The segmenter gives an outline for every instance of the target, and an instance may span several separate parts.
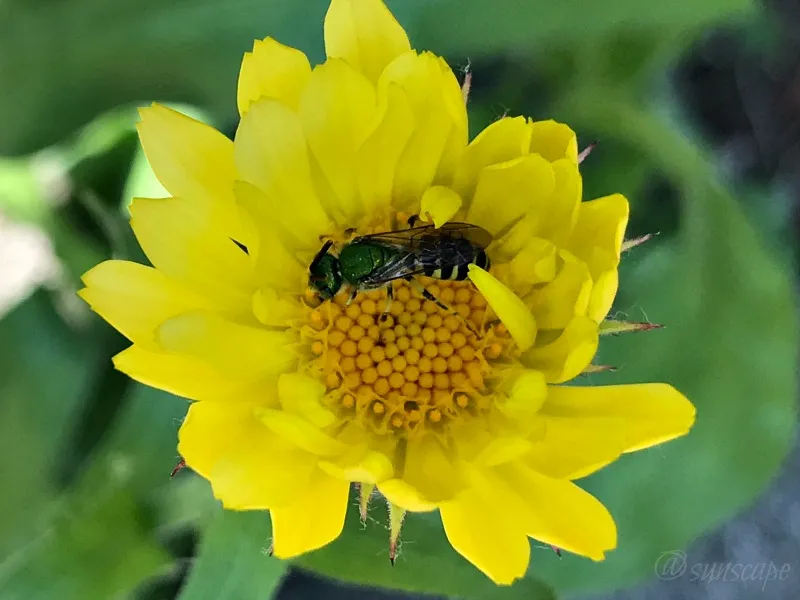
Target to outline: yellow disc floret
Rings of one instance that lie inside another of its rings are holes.
[[[424,430],[443,431],[453,419],[487,404],[485,397],[490,396],[483,379],[494,371],[492,362],[509,362],[514,347],[507,330],[486,311],[486,301],[470,281],[448,281],[420,278],[419,283],[451,308],[450,313],[423,297],[415,288],[403,280],[393,282],[394,298],[387,314],[383,314],[387,293],[386,289],[361,292],[348,306],[346,293],[314,308],[309,319],[313,333],[310,337],[310,368],[327,387],[329,405],[347,418],[358,419],[377,434],[415,435]]]

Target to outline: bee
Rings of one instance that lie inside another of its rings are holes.
[[[329,252],[333,244],[330,240],[324,244],[309,266],[310,284],[322,300],[331,299],[345,287],[350,289],[349,303],[362,291],[387,287],[387,300],[382,319],[389,313],[393,295],[392,281],[405,279],[426,299],[434,302],[442,309],[453,312],[414,279],[421,275],[437,279],[462,281],[468,277],[468,265],[474,264],[487,270],[491,265],[485,249],[492,240],[491,234],[478,226],[460,222],[450,222],[437,229],[434,225],[414,226],[414,220],[410,220],[408,229],[376,233],[356,237],[344,245],[336,257]]]

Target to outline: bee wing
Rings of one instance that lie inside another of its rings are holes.
[[[438,229],[432,224],[395,231],[381,232],[358,237],[353,241],[367,240],[405,249],[415,254],[425,249],[433,249],[439,241],[450,239],[466,239],[478,248],[485,249],[492,242],[492,235],[484,229],[475,225],[459,222],[448,222]]]
[[[379,286],[393,280],[401,279],[423,273],[424,270],[414,254],[406,253],[396,256],[374,271],[363,282],[369,286]]]

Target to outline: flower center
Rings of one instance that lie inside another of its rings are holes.
[[[358,419],[368,428],[379,434],[416,435],[427,429],[444,432],[455,419],[481,414],[491,405],[486,383],[498,365],[510,362],[513,344],[507,330],[496,318],[483,297],[470,281],[447,281],[421,277],[417,281],[449,308],[450,312],[425,299],[404,280],[393,281],[394,297],[388,314],[384,316],[387,292],[384,288],[361,293],[347,306],[347,294],[341,293],[332,301],[321,304],[310,313],[311,337],[311,370],[326,384],[329,407],[348,419]]]

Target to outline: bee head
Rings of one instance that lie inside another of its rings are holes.
[[[309,270],[310,275],[309,280],[310,285],[318,294],[322,300],[328,300],[334,297],[342,287],[342,277],[338,258],[332,255],[327,252],[330,245],[326,244],[311,264]]]

